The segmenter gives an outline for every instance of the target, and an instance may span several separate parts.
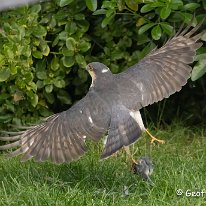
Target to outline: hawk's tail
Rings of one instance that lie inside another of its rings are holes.
[[[138,123],[135,119],[130,110],[122,106],[119,106],[114,109],[111,119],[110,128],[109,127],[108,135],[105,147],[103,153],[102,152],[101,158],[106,158],[108,157],[124,146],[127,146],[135,142],[140,136],[142,131],[139,124]]]

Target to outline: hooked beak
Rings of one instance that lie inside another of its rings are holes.
[[[89,73],[92,78],[93,82],[96,78],[96,75],[93,68],[91,64],[88,64],[86,67],[86,69]]]

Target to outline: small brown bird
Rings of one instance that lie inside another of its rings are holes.
[[[188,65],[193,63],[196,50],[201,47],[202,43],[197,41],[202,37],[203,32],[196,35],[193,34],[198,30],[202,22],[192,29],[189,26],[183,30],[182,29],[161,48],[154,50],[137,64],[134,65],[123,72],[118,74],[112,74],[108,67],[101,63],[97,62],[90,63],[86,68],[92,78],[92,83],[87,95],[68,110],[48,117],[44,122],[20,133],[16,136],[5,137],[1,137],[0,140],[9,141],[16,141],[8,145],[0,146],[1,150],[16,148],[9,156],[16,156],[22,154],[22,162],[32,158],[40,162],[47,160],[57,164],[68,162],[79,159],[86,151],[85,138],[89,138],[97,142],[108,132],[107,140],[101,158],[107,158],[121,148],[129,145],[135,142],[140,136],[142,132],[146,132],[152,137],[152,141],[164,142],[153,137],[145,128],[139,110],[144,107],[159,101],[180,90],[190,77],[192,68]]]

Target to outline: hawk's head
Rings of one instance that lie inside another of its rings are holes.
[[[104,81],[109,79],[108,78],[110,79],[112,77],[112,73],[111,72],[107,66],[101,63],[97,62],[92,62],[87,65],[86,69],[89,73],[92,78],[92,86],[96,85],[97,82],[101,84],[103,80]]]

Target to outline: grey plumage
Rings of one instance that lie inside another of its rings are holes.
[[[137,162],[137,164],[133,163],[133,170],[135,174],[139,174],[143,179],[149,181],[151,184],[152,182],[150,178],[151,174],[152,174],[154,169],[154,165],[152,161],[149,157],[141,157]]]
[[[34,3],[43,2],[43,0],[1,0],[0,3],[0,11],[3,10],[10,9],[16,7],[22,6],[26,4],[30,4]]]
[[[123,106],[116,105],[112,112],[111,117],[110,127],[109,128],[107,140],[104,150],[101,156],[101,158],[105,158],[111,155],[118,150],[124,146],[127,146],[136,141],[136,139],[140,136],[141,132],[141,129],[134,118],[130,115],[130,110]]]
[[[48,160],[57,164],[68,162],[79,159],[86,151],[85,137],[98,141],[108,130],[108,138],[101,158],[106,158],[124,146],[129,145],[137,140],[145,129],[139,111],[143,107],[168,97],[172,94],[180,90],[186,83],[191,74],[191,67],[188,65],[194,61],[195,51],[203,44],[197,41],[202,37],[203,33],[195,35],[194,34],[201,24],[194,28],[190,30],[188,27],[172,38],[162,47],[153,51],[137,64],[131,67],[126,71],[116,75],[112,74],[108,67],[101,63],[95,62],[88,64],[87,69],[92,77],[92,84],[86,96],[68,110],[47,118],[44,122],[36,126],[30,128],[23,133],[13,137],[8,137],[8,141],[17,140],[17,141],[8,145],[0,146],[1,150],[18,147],[10,156],[16,156],[22,154],[23,161],[33,158],[37,161],[44,161]],[[6,137],[0,137],[0,140],[6,140]]]

